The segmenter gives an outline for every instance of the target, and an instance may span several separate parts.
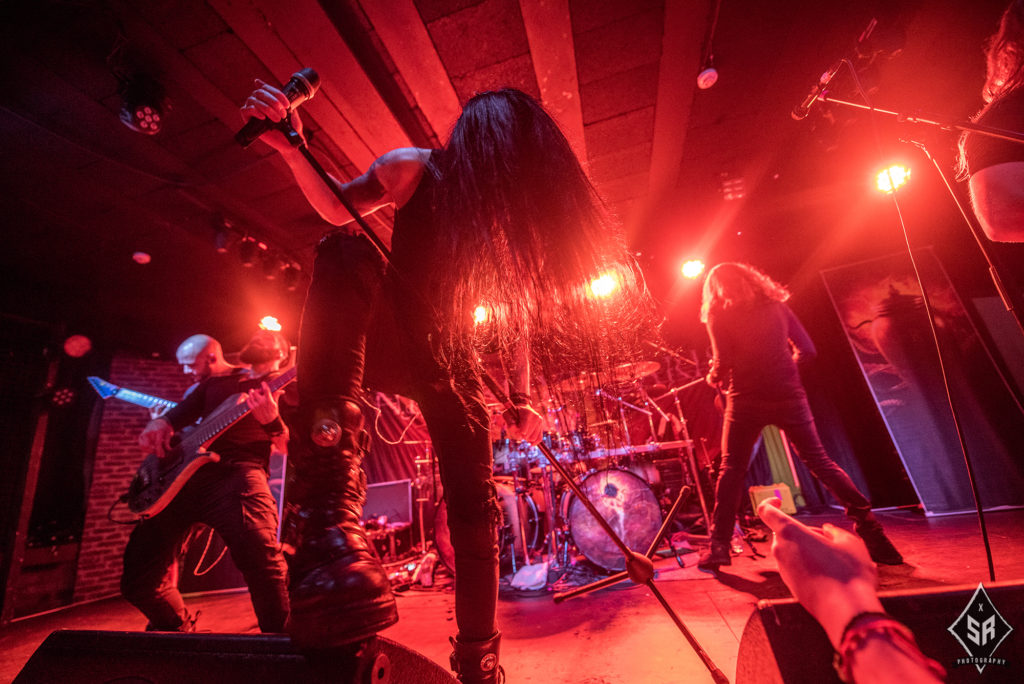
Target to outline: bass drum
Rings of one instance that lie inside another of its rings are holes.
[[[589,472],[579,483],[580,489],[629,549],[644,554],[656,537],[662,521],[661,511],[656,497],[648,483],[633,473],[617,467]],[[569,489],[565,491],[562,502],[563,518],[567,521],[572,540],[581,553],[590,561],[606,570],[614,572],[625,570],[625,560],[619,548],[610,538],[588,509]]]
[[[521,535],[521,530],[525,532],[527,548],[535,552],[545,541],[542,532],[541,516],[532,495],[519,496],[520,503],[517,507],[516,496],[511,483],[502,478],[495,478],[500,505],[501,520],[498,525],[499,555],[501,572],[504,574],[511,569],[514,552],[517,564],[524,560],[524,541]],[[443,498],[436,508],[434,523],[434,539],[440,560],[451,573],[455,575],[455,554],[450,535],[450,529],[447,522],[447,506]],[[519,510],[525,514],[522,527],[519,523]]]

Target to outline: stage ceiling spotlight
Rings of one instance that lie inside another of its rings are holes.
[[[268,251],[263,253],[262,266],[262,270],[264,277],[268,280],[273,280],[277,278],[283,267],[282,261],[276,256]]]
[[[164,112],[167,107],[167,101],[163,87],[152,78],[144,74],[135,74],[123,78],[120,83],[119,90],[122,100],[119,118],[124,125],[137,132],[149,135],[154,135],[160,132],[164,123]]]
[[[283,287],[288,291],[293,291],[297,289],[301,275],[301,270],[295,263],[289,263],[283,270],[281,277]]]
[[[698,259],[685,261],[681,268],[681,273],[687,278],[694,279],[700,276],[705,270],[705,265],[703,261]]]
[[[876,178],[876,186],[879,191],[887,194],[891,194],[897,189],[905,185],[909,182],[911,175],[911,170],[907,167],[900,165],[894,165],[879,172]]]
[[[258,329],[277,332],[281,331],[282,327],[280,323],[276,317],[269,315],[262,317],[258,325]]]
[[[242,265],[248,268],[254,266],[259,257],[261,250],[261,246],[264,250],[266,246],[263,246],[254,239],[250,237],[246,236],[241,242],[239,246],[239,257]]]

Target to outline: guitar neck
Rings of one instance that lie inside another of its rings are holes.
[[[114,396],[118,399],[140,406],[147,408],[164,407],[171,408],[177,405],[177,402],[145,394],[132,390],[120,388]]]
[[[197,428],[190,433],[185,439],[193,449],[210,442],[248,414],[251,410],[245,402],[242,401],[221,409],[204,418]],[[296,368],[294,366],[267,383],[271,393],[277,391],[296,379]],[[239,400],[242,395],[238,395]]]
[[[87,380],[101,398],[105,400],[114,397],[132,404],[148,408],[162,407],[170,408],[176,406],[176,402],[121,387],[95,376],[88,376]]]

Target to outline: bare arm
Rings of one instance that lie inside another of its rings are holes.
[[[973,207],[984,231],[991,240],[1003,242],[1024,242],[1024,162],[1007,162],[980,169],[970,177],[969,186]]]
[[[400,208],[412,195],[422,175],[430,151],[418,148],[400,148],[386,153],[376,160],[366,172],[346,184],[331,176],[331,182],[340,188],[346,200],[363,217],[389,204]],[[274,130],[264,134],[260,139],[280,153],[310,205],[327,221],[334,225],[344,225],[354,220],[345,207],[309,164],[298,149],[292,146],[281,132]],[[257,88],[247,99],[241,109],[243,118],[262,118],[277,122],[289,115],[288,100],[279,89],[257,80]],[[292,126],[300,136],[303,129],[300,116],[295,112],[290,112]],[[390,243],[390,235],[380,235],[386,243]]]

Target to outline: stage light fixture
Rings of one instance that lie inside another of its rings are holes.
[[[124,125],[137,132],[149,135],[154,135],[160,132],[164,123],[164,112],[167,106],[167,101],[163,87],[151,77],[138,73],[121,78],[119,90],[122,100],[119,118]]]
[[[697,259],[692,260],[687,260],[681,267],[681,273],[687,278],[694,279],[700,276],[700,274],[704,272],[705,266],[704,261]]]
[[[279,321],[275,316],[267,315],[262,317],[258,325],[258,329],[277,332],[281,331],[282,327]]]
[[[281,281],[284,288],[288,291],[293,291],[297,289],[301,275],[301,269],[295,263],[289,263],[283,270],[281,276]]]
[[[618,282],[614,275],[608,274],[604,274],[591,281],[590,286],[591,295],[596,298],[604,298],[610,296],[618,287]]]
[[[254,266],[258,259],[261,251],[261,243],[259,243],[253,238],[245,236],[239,246],[239,257],[242,265],[247,268]]]
[[[262,261],[262,272],[264,277],[268,280],[275,280],[283,268],[283,264],[277,256],[268,251],[264,251]]]
[[[907,167],[900,165],[893,165],[879,172],[876,177],[876,186],[879,191],[888,194],[892,194],[896,190],[909,182],[911,175],[911,170]]]
[[[79,334],[75,334],[66,338],[63,343],[63,350],[70,358],[80,358],[89,353],[92,349],[92,342],[90,338],[84,335]]]

